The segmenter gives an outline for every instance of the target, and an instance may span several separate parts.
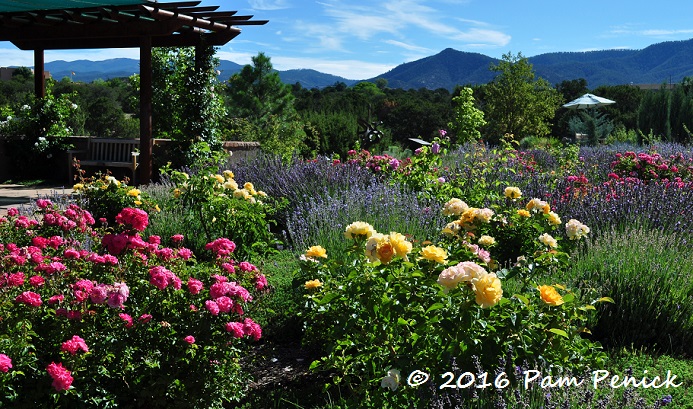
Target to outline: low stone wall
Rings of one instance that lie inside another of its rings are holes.
[[[260,151],[260,142],[229,141],[225,141],[222,148],[229,153],[228,163],[231,165],[243,162],[251,159],[257,156]]]

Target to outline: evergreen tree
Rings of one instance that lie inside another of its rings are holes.
[[[234,124],[241,118],[246,125],[246,135],[238,135],[243,138],[260,142],[263,150],[289,156],[296,150],[300,150],[306,134],[296,112],[291,86],[282,82],[278,73],[274,71],[269,57],[262,53],[252,58],[252,65],[247,65],[238,73],[233,75],[228,82],[226,97],[229,114],[227,120],[228,132],[238,134]]]

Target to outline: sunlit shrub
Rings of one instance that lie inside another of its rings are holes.
[[[115,223],[107,229],[94,230],[92,215],[73,205],[64,212],[55,211],[50,202],[44,202],[31,220],[12,209],[7,217],[0,220],[0,363],[7,371],[0,374],[0,407],[222,407],[223,403],[239,399],[247,388],[248,376],[241,371],[240,363],[246,339],[259,340],[262,330],[245,312],[267,290],[267,280],[254,265],[234,258],[235,243],[227,239],[218,239],[208,244],[206,248],[214,262],[198,263],[192,251],[180,246],[164,247],[159,236],[142,237],[142,232],[148,224],[148,214],[141,209],[125,208],[115,218]],[[170,238],[175,243],[182,243],[183,235]],[[24,237],[25,241],[12,241]]]

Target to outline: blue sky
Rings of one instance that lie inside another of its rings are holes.
[[[253,14],[255,19],[266,19],[270,22],[263,26],[243,26],[241,34],[217,52],[220,58],[247,65],[259,51],[270,57],[274,68],[281,70],[300,68],[309,68],[351,79],[364,79],[377,76],[401,64],[436,54],[446,48],[479,53],[498,58],[509,52],[529,57],[550,52],[614,49],[641,49],[657,42],[693,39],[693,0],[633,1],[609,0],[542,1],[538,0],[293,0],[203,0],[201,5],[221,5],[220,10],[238,10],[240,14]],[[117,57],[139,58],[138,49],[113,50],[46,51],[46,61],[87,59],[100,60]],[[33,52],[18,51],[11,43],[0,43],[0,66],[33,65]]]

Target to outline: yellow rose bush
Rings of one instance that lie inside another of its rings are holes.
[[[573,293],[557,284],[535,283],[531,270],[544,271],[550,265],[560,265],[560,243],[544,231],[558,229],[548,221],[550,205],[539,203],[528,210],[517,195],[510,195],[508,208],[464,208],[462,200],[451,200],[440,210],[451,218],[465,219],[435,241],[413,242],[402,232],[378,232],[369,224],[357,220],[344,229],[346,258],[330,258],[317,243],[301,256],[301,269],[295,280],[297,290],[302,291],[307,301],[302,317],[307,338],[323,349],[324,355],[310,366],[334,373],[333,383],[352,388],[354,393],[376,407],[387,402],[392,407],[415,407],[426,399],[426,392],[408,385],[405,376],[415,370],[427,371],[434,380],[448,370],[452,357],[461,367],[470,366],[476,356],[485,368],[497,369],[499,357],[506,359],[505,371],[512,374],[515,365],[525,363],[548,372],[553,367],[576,370],[603,365],[604,355],[599,345],[585,338],[588,313],[595,308],[589,303],[582,303]],[[532,230],[531,251],[509,268],[503,268],[495,259],[495,248],[503,246],[507,236],[502,231],[521,218],[516,212],[518,206],[531,213],[528,221],[542,225],[537,231]]]
[[[77,166],[77,176],[78,182],[73,185],[72,196],[86,209],[92,214],[95,219],[103,226],[114,225],[116,215],[124,208],[130,207],[141,209],[153,214],[161,210],[158,204],[145,193],[138,189],[128,185],[129,181],[127,177],[122,180],[115,178],[110,172],[98,173],[90,177],[86,177],[86,172]]]
[[[181,171],[164,170],[165,177],[171,182],[171,199],[167,206],[174,210],[179,209],[181,218],[185,218],[184,223],[199,233],[190,239],[196,243],[185,243],[194,249],[202,243],[221,237],[227,237],[237,243],[241,243],[243,248],[241,256],[248,257],[267,254],[276,251],[275,246],[278,242],[271,230],[272,226],[276,224],[274,217],[282,203],[269,197],[250,182],[241,183],[235,179],[234,173],[230,170],[219,171],[215,166],[205,166],[192,175]]]

